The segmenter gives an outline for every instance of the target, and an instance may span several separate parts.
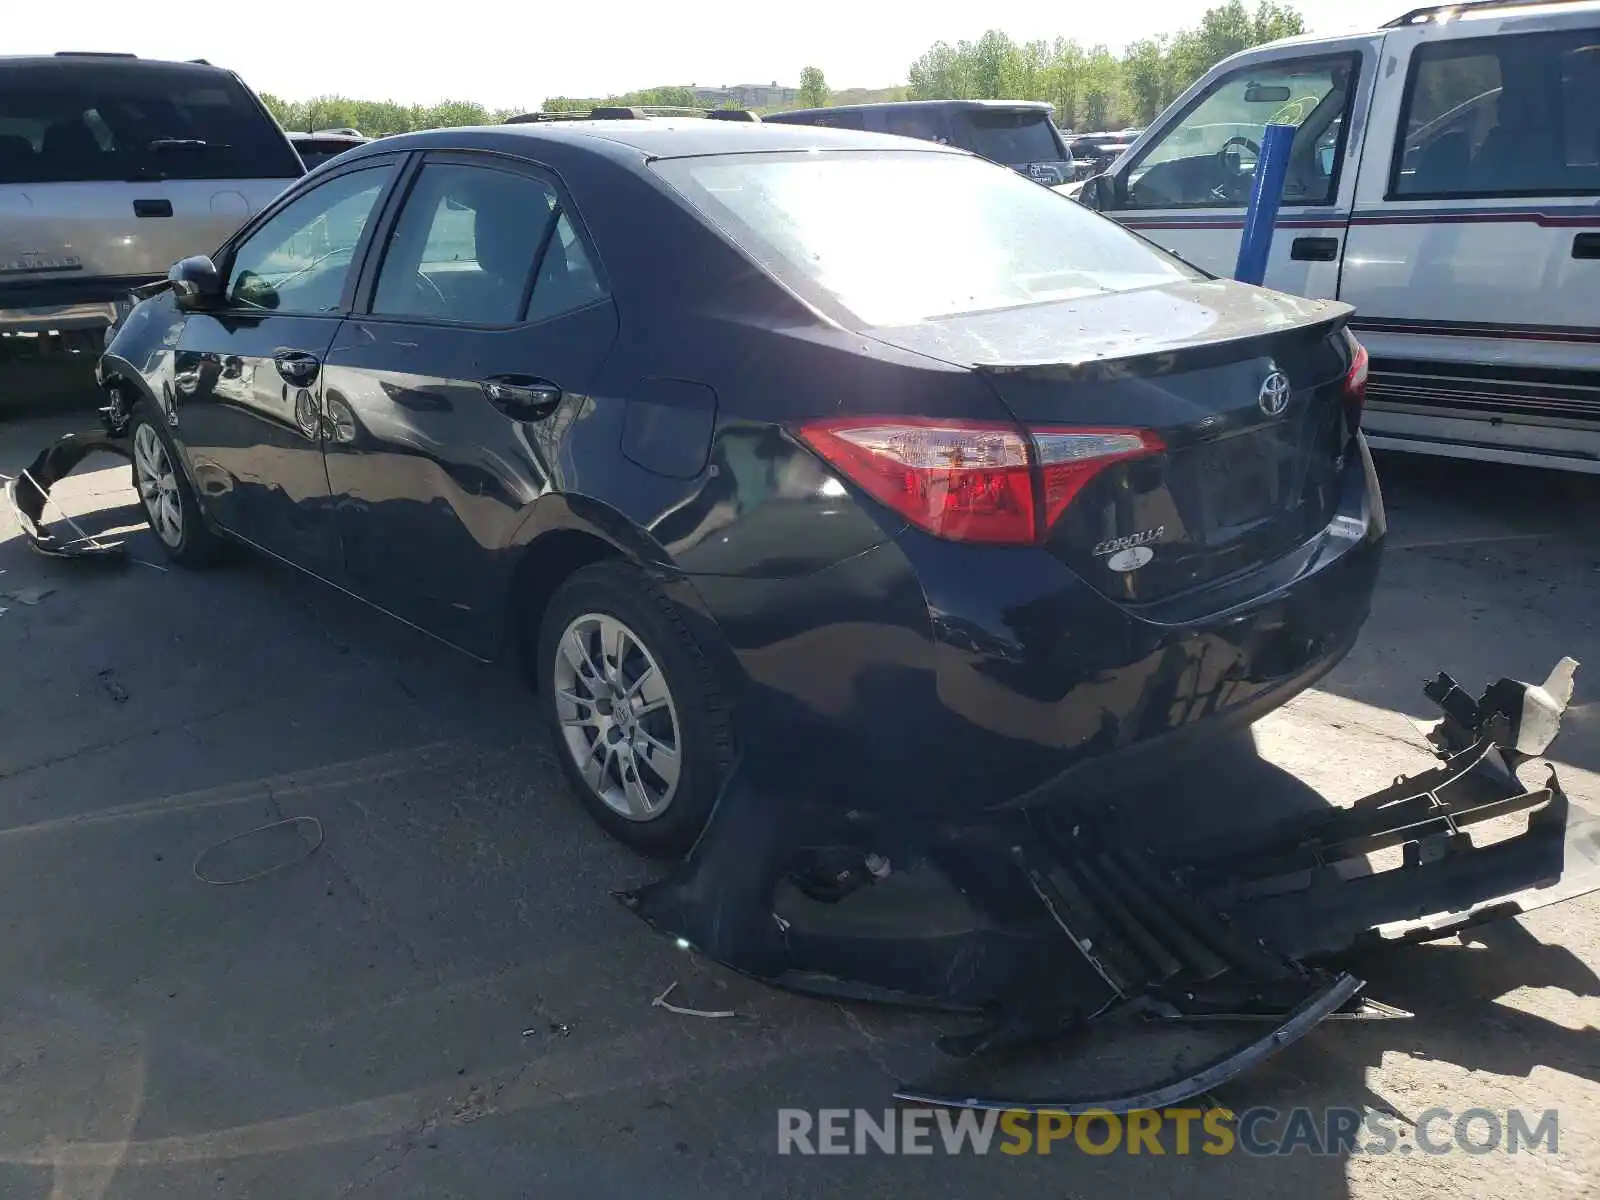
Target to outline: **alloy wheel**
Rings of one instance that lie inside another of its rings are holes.
[[[134,433],[134,465],[138,490],[153,528],[159,538],[170,548],[177,548],[183,541],[183,513],[174,470],[166,449],[154,428],[148,424],[140,424]]]
[[[565,748],[586,784],[606,806],[627,820],[644,822],[660,818],[676,795],[682,764],[682,742],[677,710],[664,674],[639,636],[616,616],[589,612],[573,619],[562,634],[553,667],[554,698]]]

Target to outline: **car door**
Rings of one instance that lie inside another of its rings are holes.
[[[1338,288],[1339,262],[1354,190],[1359,141],[1350,131],[1361,130],[1382,36],[1328,41],[1295,56],[1276,49],[1206,80],[1164,116],[1127,158],[1115,166],[1110,197],[1102,211],[1203,268],[1226,278],[1234,275],[1250,189],[1266,124],[1296,125],[1297,130],[1265,281],[1267,286],[1311,297],[1335,297]]]
[[[1594,469],[1600,458],[1600,394],[1594,370],[1600,343],[1595,314],[1600,311],[1600,21],[1591,7],[1567,13],[1551,9],[1530,20],[1492,13],[1390,34],[1391,79],[1373,107],[1375,141],[1362,170],[1340,297],[1358,307],[1354,325],[1373,356],[1366,424],[1374,444],[1401,448],[1422,441],[1446,452],[1501,457],[1554,452]]]
[[[362,284],[370,299],[342,325],[326,360],[327,470],[351,588],[377,605],[473,652],[487,653],[497,633],[485,613],[497,608],[499,552],[510,540],[529,503],[551,486],[557,430],[587,409],[586,394],[617,332],[617,315],[570,200],[551,175],[500,156],[434,152],[415,167],[381,257]]]
[[[323,360],[353,293],[355,269],[379,207],[398,170],[397,158],[363,162],[289,199],[239,239],[219,264],[227,279],[222,308],[188,317],[174,356],[174,419],[195,483],[208,512],[224,528],[264,550],[336,583],[342,579],[343,559],[334,522],[327,517],[329,493],[322,452],[321,388]]]

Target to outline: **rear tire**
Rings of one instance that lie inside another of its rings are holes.
[[[568,782],[586,810],[609,834],[638,852],[655,857],[678,857],[687,852],[704,827],[734,756],[726,685],[671,603],[636,566],[614,560],[583,567],[561,583],[544,613],[537,638],[537,681],[541,714]]]
[[[172,561],[187,567],[207,566],[222,561],[233,547],[207,523],[182,466],[182,461],[164,417],[150,401],[141,399],[133,407],[129,435],[133,451],[131,472],[133,485],[151,530],[165,555]]]

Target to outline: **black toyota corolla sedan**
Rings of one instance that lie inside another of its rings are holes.
[[[703,825],[736,752],[755,741],[801,755],[838,805],[956,820],[1002,806],[1103,792],[1262,716],[1337,664],[1366,619],[1385,527],[1378,490],[1359,429],[1367,356],[1345,329],[1349,308],[1216,280],[1010,170],[950,148],[822,127],[640,119],[438,131],[358,146],[299,182],[210,258],[188,259],[126,319],[100,365],[152,529],[173,560],[200,564],[234,541],[270,554],[476,656],[521,659],[574,790],[605,829],[641,851],[681,853]]]

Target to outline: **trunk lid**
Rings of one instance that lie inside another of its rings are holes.
[[[1351,309],[1335,302],[1304,300],[1226,281],[1200,281],[941,320],[903,329],[873,330],[873,336],[908,350],[971,367],[985,377],[1014,417],[1036,435],[1049,428],[1154,431],[1165,449],[1111,464],[1089,481],[1045,534],[1047,547],[1094,587],[1126,602],[1155,600],[1259,566],[1293,550],[1332,521],[1350,432],[1343,388],[1352,353],[1341,331]]]

